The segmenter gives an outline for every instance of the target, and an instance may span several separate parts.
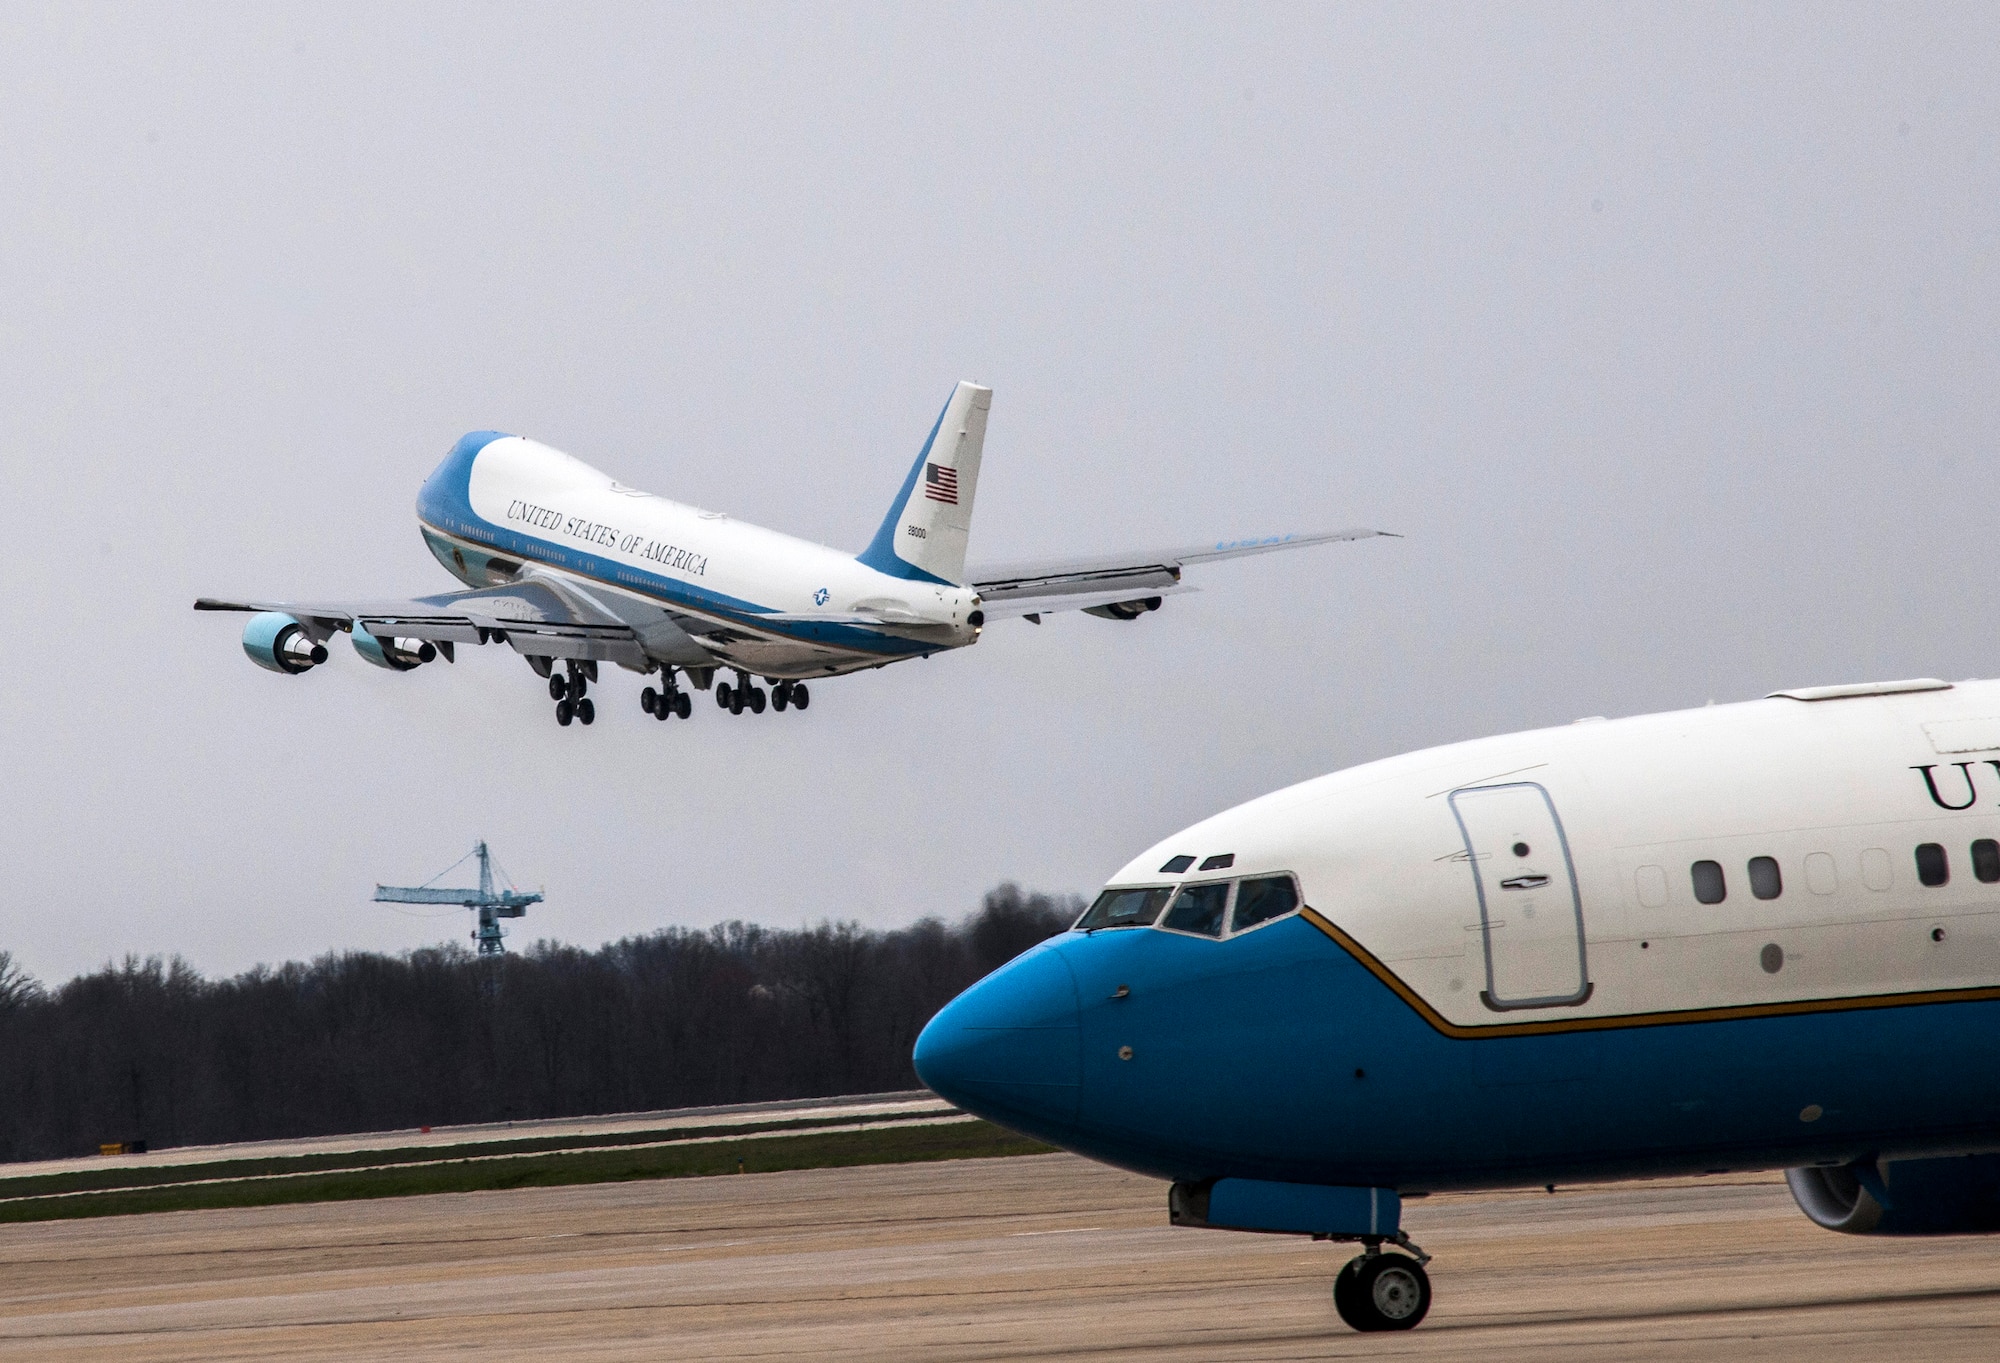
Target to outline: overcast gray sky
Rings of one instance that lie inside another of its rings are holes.
[[[179,952],[212,973],[342,948],[400,949],[463,934],[460,918],[410,918],[367,901],[375,880],[421,882],[486,836],[517,879],[549,891],[524,930],[588,944],[669,924],[961,915],[996,881],[1086,893],[1141,846],[1221,807],[1343,764],[1489,732],[1748,697],[1785,685],[1999,672],[2000,11],[1991,6],[642,7],[317,4],[0,10],[0,444],[8,529],[0,607],[0,767],[7,781],[0,942],[51,981],[127,953]],[[196,594],[398,594],[449,587],[415,530],[416,488],[463,430],[532,434],[632,484],[846,548],[866,543],[945,395],[963,377],[995,388],[972,550],[987,559],[1367,523],[1407,535],[1205,569],[1194,594],[1132,625],[1076,616],[994,625],[975,649],[816,686],[810,713],[656,724],[637,709],[638,679],[607,673],[594,728],[557,729],[540,682],[504,648],[398,676],[364,666],[340,640],[331,666],[283,679],[242,657],[239,619],[192,614]]]

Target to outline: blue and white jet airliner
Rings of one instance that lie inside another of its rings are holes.
[[[971,1112],[1105,1162],[1169,1180],[1172,1223],[1361,1242],[1332,1291],[1339,1316],[1363,1331],[1414,1327],[1431,1302],[1426,1259],[1401,1225],[1404,1201],[1430,1192],[1781,1168],[1802,1211],[1823,1228],[1863,1235],[2000,1232],[2000,683],[1924,680],[1783,690],[1754,702],[1575,725],[1440,747],[1333,773],[1234,808],[1164,839],[1123,867],[1071,930],[1017,958],[946,1006],[919,1036],[914,1062],[926,1085]]]
[[[330,636],[347,631],[359,656],[382,668],[404,672],[466,644],[507,643],[547,680],[559,724],[592,723],[596,709],[586,693],[602,660],[661,680],[641,694],[642,708],[659,719],[690,716],[691,701],[678,679],[708,690],[719,668],[733,669],[734,681],[713,686],[718,704],[734,713],[764,711],[768,681],[774,710],[808,707],[808,681],[974,644],[988,621],[1074,609],[1115,620],[1134,620],[1179,591],[1185,565],[1387,533],[1365,529],[1259,537],[1119,555],[966,567],[966,551],[991,396],[991,389],[962,381],[945,406],[871,543],[857,556],[646,494],[534,440],[492,432],[466,434],[422,486],[416,513],[429,550],[469,589],[404,601],[279,602],[202,598],[195,609],[253,613],[242,638],[248,657],[271,671],[297,675],[326,660]]]

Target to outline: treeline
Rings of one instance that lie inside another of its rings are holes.
[[[0,953],[0,1162],[75,1155],[112,1141],[144,1140],[157,1147],[895,1090],[918,1086],[909,1055],[921,1026],[961,988],[1074,921],[1082,903],[1001,886],[956,925],[930,917],[902,930],[869,930],[850,922],[783,931],[732,921],[707,930],[672,928],[587,950],[545,941],[506,957],[481,959],[456,945],[393,956],[355,951],[209,981],[180,959],[130,958],[46,991]]]

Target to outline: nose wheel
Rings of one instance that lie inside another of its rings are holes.
[[[1383,1252],[1378,1240],[1341,1269],[1333,1288],[1334,1305],[1341,1318],[1356,1331],[1369,1332],[1413,1329],[1427,1314],[1433,1294],[1424,1264],[1429,1258],[1400,1234],[1396,1241],[1416,1255]]]

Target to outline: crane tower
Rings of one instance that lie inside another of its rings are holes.
[[[374,898],[376,902],[460,905],[475,912],[478,918],[472,936],[480,956],[497,956],[505,953],[500,918],[524,918],[527,906],[543,900],[543,893],[518,891],[510,887],[496,891],[491,859],[487,844],[481,839],[469,855],[479,859],[479,882],[477,888],[438,887],[432,884],[416,887],[377,886]],[[440,873],[439,879],[465,860]]]

